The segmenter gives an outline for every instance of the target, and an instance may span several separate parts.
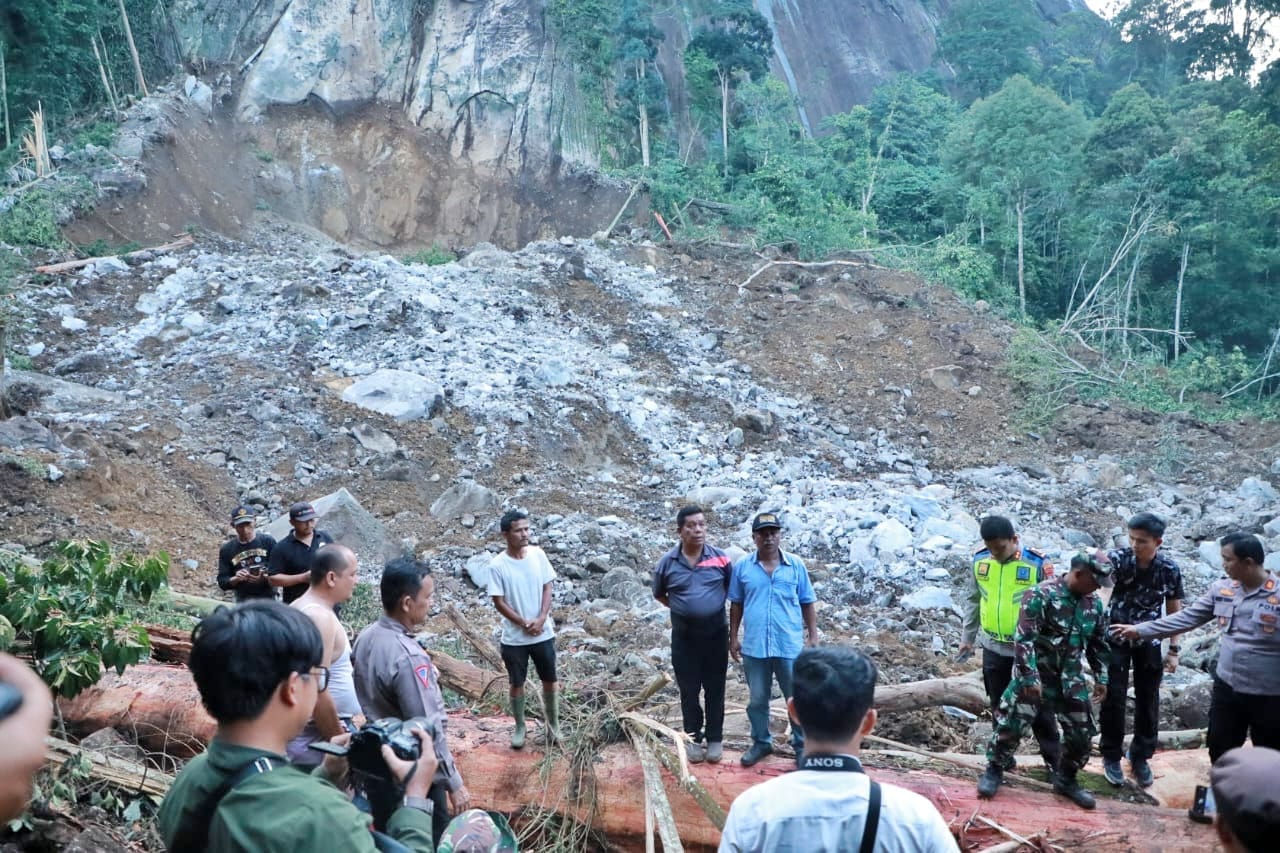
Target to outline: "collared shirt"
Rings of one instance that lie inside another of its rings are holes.
[[[869,802],[870,779],[864,773],[799,770],[770,779],[746,790],[733,801],[721,838],[719,853],[852,853],[860,848]],[[878,853],[943,853],[958,850],[957,844],[934,804],[920,795],[894,785],[881,783],[881,809],[875,849]]]
[[[1078,595],[1070,590],[1066,576],[1059,576],[1037,586],[1024,597],[1016,634],[1014,674],[1030,683],[1040,683],[1046,677],[1061,679],[1064,685],[1082,678],[1083,659],[1087,658],[1098,684],[1107,684],[1110,649],[1106,640],[1107,621],[1102,602],[1096,594]]]
[[[660,558],[654,570],[653,591],[655,598],[667,597],[672,614],[694,618],[716,616],[723,622],[725,602],[732,571],[732,564],[727,554],[719,549],[705,544],[695,565],[691,565],[682,553],[682,545],[678,544]]]
[[[757,550],[739,559],[734,565],[728,591],[728,600],[743,605],[741,650],[744,655],[759,658],[796,658],[804,646],[803,605],[814,604],[816,597],[804,562],[795,556],[782,551],[780,562],[772,574],[767,573],[759,560]]]
[[[292,531],[283,539],[278,541],[272,551],[269,562],[269,574],[274,575],[278,574],[291,575],[310,572],[312,559],[316,551],[325,544],[331,544],[335,541],[326,531],[314,530],[310,546],[300,542]],[[281,588],[284,603],[288,604],[300,597],[309,589],[309,582]]]
[[[1141,639],[1159,639],[1181,633],[1214,620],[1222,631],[1216,675],[1238,693],[1280,697],[1280,580],[1274,572],[1268,572],[1264,583],[1256,590],[1247,593],[1240,582],[1224,578],[1213,582],[1205,593],[1179,612],[1136,626]]]
[[[438,674],[429,656],[400,623],[385,615],[364,629],[357,639],[352,653],[357,697],[367,719],[426,717],[434,723],[439,734],[434,743],[438,765],[436,781],[444,783],[450,791],[457,791],[463,784],[452,757],[447,738],[447,712],[438,682]]]
[[[1159,619],[1163,614],[1167,599],[1184,599],[1183,581],[1180,570],[1175,562],[1158,551],[1151,565],[1140,569],[1131,548],[1109,551],[1108,556],[1113,567],[1114,588],[1109,604],[1109,619],[1112,624],[1135,624]],[[1113,639],[1113,645],[1126,646],[1127,642],[1116,643]]]
[[[215,737],[205,752],[188,762],[170,787],[157,814],[157,827],[169,850],[177,849],[172,844],[181,829],[193,820],[208,799],[228,777],[259,757],[267,757],[284,765],[249,778],[226,794],[209,824],[205,853],[298,853],[321,850],[372,852],[377,849],[370,831],[370,816],[353,805],[346,795],[317,775],[310,775],[287,763],[282,755],[254,748],[229,744]],[[432,816],[414,808],[397,808],[388,822],[387,833],[416,853],[432,853]]]
[[[1015,655],[1013,642],[1000,640],[985,630],[981,630],[981,611],[985,590],[979,585],[976,573],[982,562],[1001,571],[1015,571],[1025,567],[1030,574],[1033,570],[1037,584],[1053,576],[1054,572],[1052,565],[1040,551],[1028,548],[1021,548],[1016,556],[1004,563],[1000,563],[992,558],[989,549],[983,548],[974,555],[974,564],[967,576],[966,596],[964,601],[961,643],[971,645],[976,644],[995,655],[1011,658]],[[1015,591],[1007,603],[1011,607],[1020,608],[1024,592]]]

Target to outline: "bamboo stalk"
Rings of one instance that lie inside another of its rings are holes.
[[[31,113],[32,131],[30,135],[24,135],[22,141],[23,148],[35,163],[36,172],[38,177],[44,177],[52,173],[52,165],[49,157],[44,115],[42,105],[38,103],[37,110]]]
[[[131,27],[124,0],[117,0],[119,10],[121,14],[126,38],[131,55],[137,83],[141,92],[144,97],[149,96],[149,92],[144,77],[136,44],[132,32]]]
[[[673,812],[664,787],[657,761],[644,735],[640,734],[632,738],[632,743],[640,762],[645,780],[646,798],[650,799],[663,847],[664,853],[683,853],[683,847]]]
[[[113,113],[118,120],[120,116],[120,112],[116,98],[107,73],[102,54],[99,49],[97,37],[91,36],[91,45],[97,61],[100,77],[112,109]]]

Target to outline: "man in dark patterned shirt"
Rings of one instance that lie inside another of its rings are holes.
[[[1120,761],[1123,750],[1126,704],[1130,673],[1132,669],[1135,695],[1133,736],[1127,753],[1134,777],[1140,786],[1148,788],[1154,781],[1148,761],[1157,745],[1159,717],[1159,689],[1164,671],[1173,672],[1177,665],[1179,646],[1175,635],[1162,665],[1160,640],[1129,641],[1111,637],[1111,660],[1108,674],[1109,692],[1100,712],[1100,749],[1104,762],[1104,775],[1113,786],[1123,785],[1124,776]],[[1179,612],[1184,594],[1180,569],[1173,560],[1159,550],[1166,527],[1164,520],[1149,512],[1141,512],[1128,520],[1129,548],[1110,551],[1108,556],[1113,567],[1114,591],[1110,601],[1109,620],[1111,624],[1134,624],[1157,620],[1165,613]]]

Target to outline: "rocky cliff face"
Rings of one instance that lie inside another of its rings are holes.
[[[545,25],[545,0],[177,0],[171,10],[186,60],[239,65],[243,78],[236,110],[239,119],[252,122],[273,106],[315,101],[340,114],[375,102],[399,105],[414,124],[445,142],[453,155],[474,165],[524,169],[535,152],[539,171],[563,158],[589,164],[593,159],[588,129],[575,108],[577,84]],[[754,0],[775,31],[775,69],[803,102],[802,120],[812,128],[823,117],[864,101],[878,83],[900,72],[922,70],[933,60],[938,22],[948,9],[948,0]],[[668,35],[660,60],[671,89],[679,94],[681,73],[680,52],[698,23],[688,3],[678,3],[658,14],[657,22]],[[1080,0],[1040,0],[1040,11],[1049,19],[1081,5]]]

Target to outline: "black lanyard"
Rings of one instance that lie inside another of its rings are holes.
[[[799,769],[829,772],[842,772],[865,773],[860,762],[856,757],[845,755],[804,754]],[[876,844],[881,806],[881,788],[875,780],[869,780],[869,800],[860,853],[872,853]]]

